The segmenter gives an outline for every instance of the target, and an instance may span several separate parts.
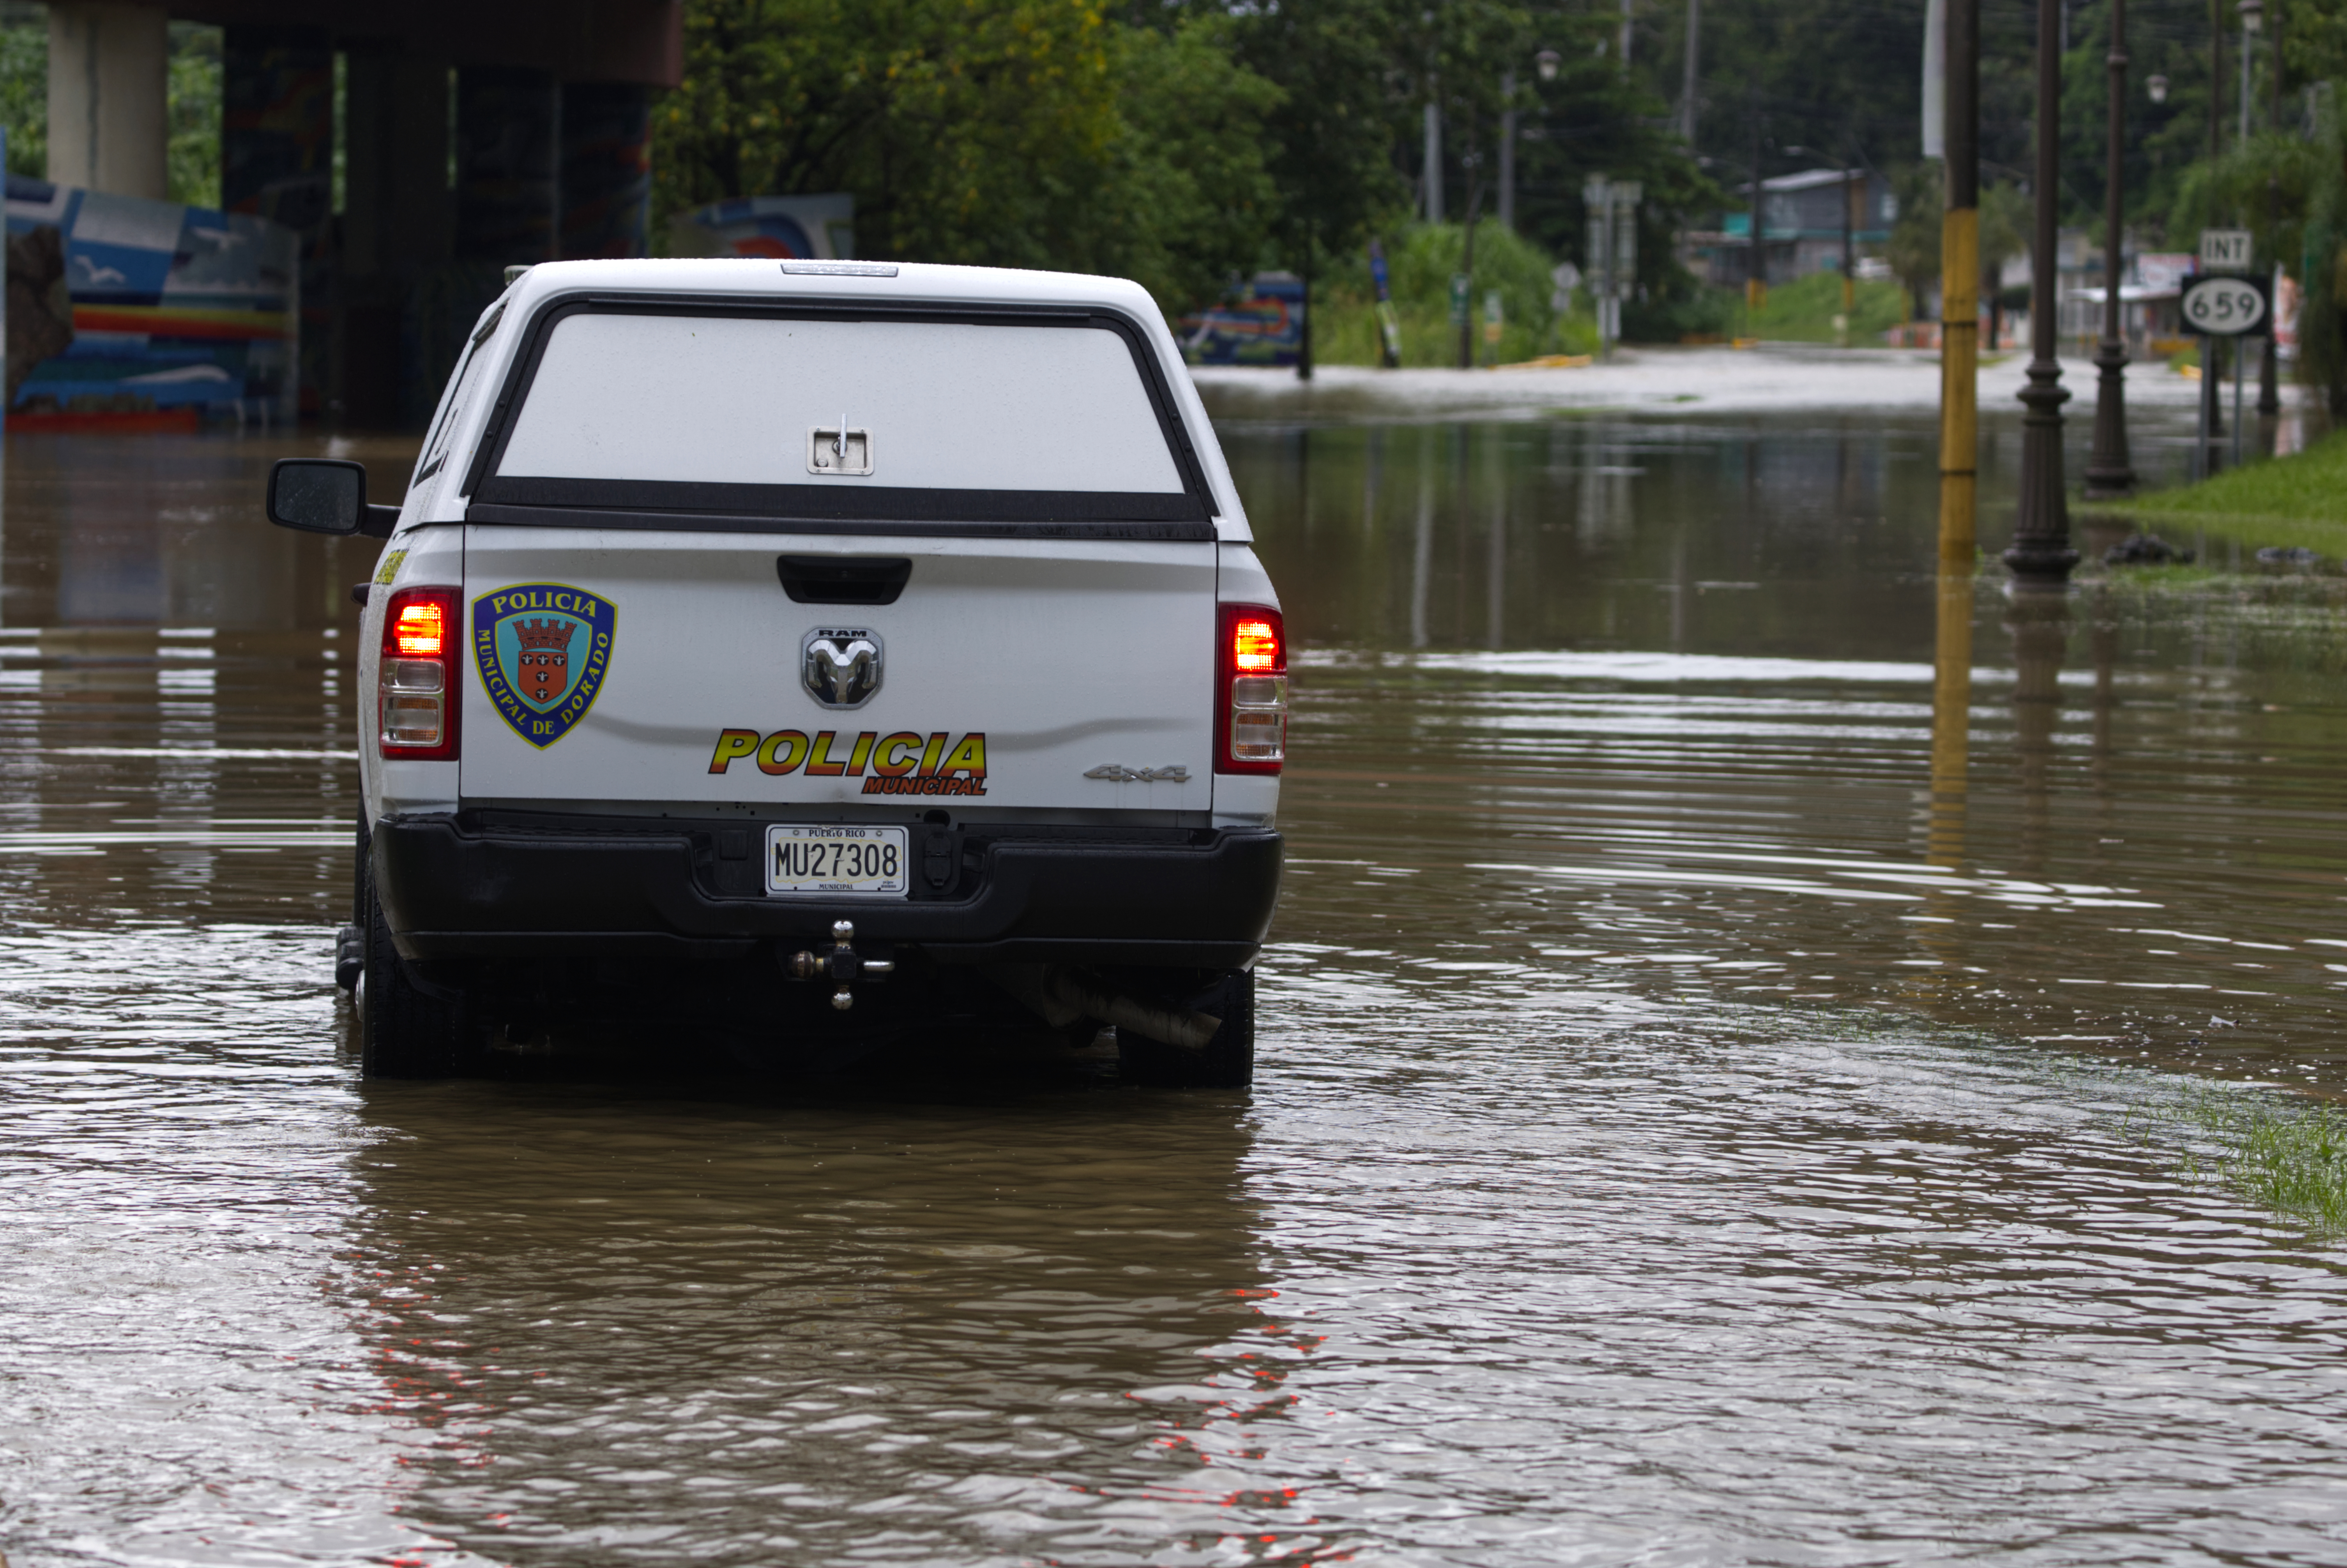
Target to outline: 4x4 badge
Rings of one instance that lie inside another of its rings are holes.
[[[517,735],[543,750],[566,735],[592,707],[608,670],[616,628],[616,606],[599,596],[564,584],[512,585],[478,597],[473,603],[471,630],[476,664],[488,699]]]
[[[819,628],[806,633],[802,644],[802,682],[807,691],[824,707],[851,710],[864,705],[877,692],[883,681],[884,645],[879,635],[866,628]]]

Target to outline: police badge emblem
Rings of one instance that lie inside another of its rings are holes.
[[[610,600],[563,584],[511,585],[474,600],[471,630],[477,671],[492,704],[518,736],[542,750],[567,734],[591,708],[607,671],[616,628],[616,608]]]

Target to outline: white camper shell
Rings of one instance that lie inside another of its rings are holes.
[[[362,990],[370,1070],[438,1073],[565,1007],[610,1019],[657,994],[759,1052],[836,1051],[937,1022],[1116,1032],[1126,1070],[1146,1079],[1244,1084],[1252,1067],[1252,966],[1276,901],[1282,845],[1275,824],[1286,724],[1285,629],[1215,439],[1161,315],[1136,284],[1095,277],[907,264],[687,260],[550,263],[528,270],[481,319],[442,399],[400,507],[369,507],[356,465],[294,460],[272,474],[270,516],[292,528],[390,534],[364,600],[359,885],[341,977]]]

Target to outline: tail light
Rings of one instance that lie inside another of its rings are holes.
[[[1281,612],[1266,607],[1225,604],[1220,608],[1215,771],[1232,774],[1278,774],[1284,760],[1287,709],[1286,650]]]
[[[378,681],[380,752],[384,757],[411,760],[451,760],[458,756],[457,712],[457,674],[462,637],[457,612],[459,592],[448,588],[409,588],[393,594],[385,610]]]

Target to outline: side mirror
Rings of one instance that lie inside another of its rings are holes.
[[[356,462],[331,459],[282,459],[272,466],[268,483],[265,514],[273,524],[302,531],[339,536],[356,535],[387,538],[397,520],[398,507],[368,505],[365,499],[365,469]]]

